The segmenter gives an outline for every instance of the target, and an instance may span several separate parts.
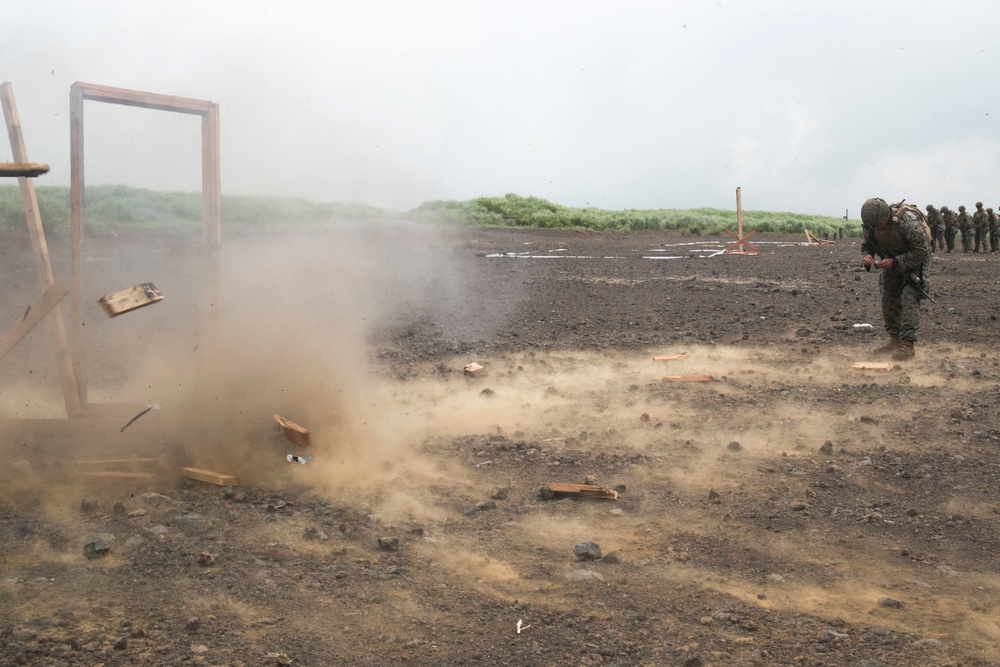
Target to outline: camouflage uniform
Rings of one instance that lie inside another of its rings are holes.
[[[943,222],[941,212],[932,205],[928,204],[926,207],[928,224],[930,228],[932,236],[930,247],[930,251],[940,250],[944,248],[943,237]]]
[[[1000,223],[999,216],[994,213],[992,208],[987,208],[988,218],[989,239],[991,252],[995,253],[1000,251],[1000,227],[998,227],[998,223]]]
[[[885,330],[900,347],[909,347],[909,354],[901,356],[894,354],[894,358],[904,358],[913,354],[913,345],[916,341],[919,325],[920,301],[926,296],[905,278],[907,274],[929,294],[929,277],[931,258],[923,222],[914,211],[898,212],[894,205],[884,222],[873,226],[868,224],[863,225],[862,255],[893,257],[893,268],[880,270],[880,284],[881,305]]]
[[[979,253],[981,247],[984,252],[986,251],[987,237],[987,215],[983,208],[982,202],[976,202],[976,211],[972,217],[972,223],[974,230],[974,252]]]
[[[950,252],[954,249],[956,232],[955,215],[947,206],[942,206],[941,211],[944,227],[944,236],[947,246],[947,252]]]
[[[970,251],[972,246],[972,230],[970,217],[966,211],[964,205],[960,205],[957,219],[958,227],[961,234],[962,251],[966,253]]]

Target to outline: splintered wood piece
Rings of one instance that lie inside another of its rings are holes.
[[[136,285],[128,289],[106,295],[99,299],[100,304],[111,318],[130,311],[160,301],[165,298],[152,283],[147,282]]]
[[[891,362],[855,362],[851,365],[853,369],[864,370],[869,370],[890,371],[894,368],[894,364]]]
[[[617,500],[618,494],[616,491],[595,485],[575,484],[557,483],[549,483],[542,486],[539,493],[543,499],[550,499],[557,495],[572,495],[594,499],[604,499]]]
[[[157,478],[156,474],[145,472],[111,471],[83,471],[74,473],[75,476],[80,477],[109,480],[130,481],[148,481]]]
[[[237,477],[201,469],[186,467],[178,468],[188,477],[192,479],[222,486],[239,486],[239,481]]]
[[[284,436],[292,443],[302,447],[310,447],[311,441],[309,430],[277,414],[272,414],[275,420],[282,429]]]
[[[0,177],[35,177],[47,173],[50,168],[48,164],[34,163],[0,163]]]
[[[677,355],[661,356],[654,356],[652,361],[670,361],[683,360],[688,358],[689,354],[685,352]]]
[[[474,375],[478,373],[483,370],[484,366],[475,362],[473,362],[464,366],[464,371],[465,375]]]
[[[661,379],[665,382],[713,382],[713,376],[709,375],[689,375],[687,376],[675,375],[665,376]]]

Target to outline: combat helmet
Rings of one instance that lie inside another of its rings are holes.
[[[983,205],[982,202],[976,202],[976,204],[975,204],[977,208],[982,208]]]
[[[945,205],[943,205],[940,210],[943,212],[946,212],[951,210]]]
[[[928,212],[932,212],[930,211],[934,210],[934,206],[930,204],[929,204],[927,205],[926,206],[926,211]]]
[[[959,211],[964,212],[965,212],[966,208],[964,205],[960,205],[959,207]]]
[[[987,207],[986,209],[987,213],[992,214],[994,210],[990,207]]]
[[[871,198],[865,201],[861,209],[861,218],[863,223],[867,226],[872,227],[882,222],[890,216],[890,208],[887,202],[880,198]]]

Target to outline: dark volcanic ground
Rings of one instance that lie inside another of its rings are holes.
[[[876,276],[861,271],[856,238],[808,248],[797,238],[762,238],[760,256],[715,255],[723,240],[658,234],[602,235],[567,232],[338,225],[320,230],[228,230],[216,273],[198,254],[195,235],[116,230],[87,237],[87,367],[91,401],[161,405],[122,431],[132,413],[110,419],[64,420],[48,328],[33,331],[0,366],[0,664],[51,665],[385,665],[1000,665],[997,577],[1000,371],[995,353],[999,255],[938,255],[916,358],[887,371],[852,369],[881,341]],[[11,324],[39,294],[25,238],[8,230],[0,247],[5,286],[0,313]],[[148,279],[168,297],[159,304],[109,320],[95,306],[98,296]],[[618,500],[540,499],[543,483],[582,483],[589,477],[621,492]],[[278,412],[312,429],[313,446],[301,450],[282,438],[270,414]],[[242,485],[228,489],[181,477],[178,464],[239,476]],[[50,237],[57,277],[69,285],[68,234]],[[87,472],[151,470],[147,481],[108,480]],[[601,546],[599,559],[580,559],[573,548],[590,541]],[[711,382],[666,382],[667,376],[711,375]],[[470,378],[461,369],[473,360],[485,368]],[[288,454],[315,456],[304,465],[287,462]],[[92,541],[107,547],[107,554],[84,554]],[[685,354],[685,360],[654,362],[652,356]]]

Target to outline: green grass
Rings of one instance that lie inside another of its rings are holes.
[[[442,200],[427,202],[410,211],[401,213],[360,204],[342,203],[321,203],[299,198],[240,195],[224,196],[222,201],[223,225],[296,224],[314,224],[340,220],[381,220],[402,218],[428,223],[494,227],[544,228],[621,232],[649,230],[673,230],[692,235],[718,236],[736,229],[736,215],[734,210],[703,208],[696,209],[610,210],[561,206],[540,198],[508,194],[502,197],[482,197],[466,201]],[[86,191],[86,225],[107,225],[152,226],[198,224],[201,217],[201,197],[199,193],[161,192],[125,186],[89,186]],[[841,218],[783,212],[743,211],[744,232],[800,234],[807,229],[816,236],[833,235],[841,227],[848,236],[860,236],[860,222]],[[68,187],[39,185],[36,189],[43,225],[47,228],[68,225],[70,220],[70,195]],[[0,227],[24,224],[24,214],[17,185],[0,185]]]

